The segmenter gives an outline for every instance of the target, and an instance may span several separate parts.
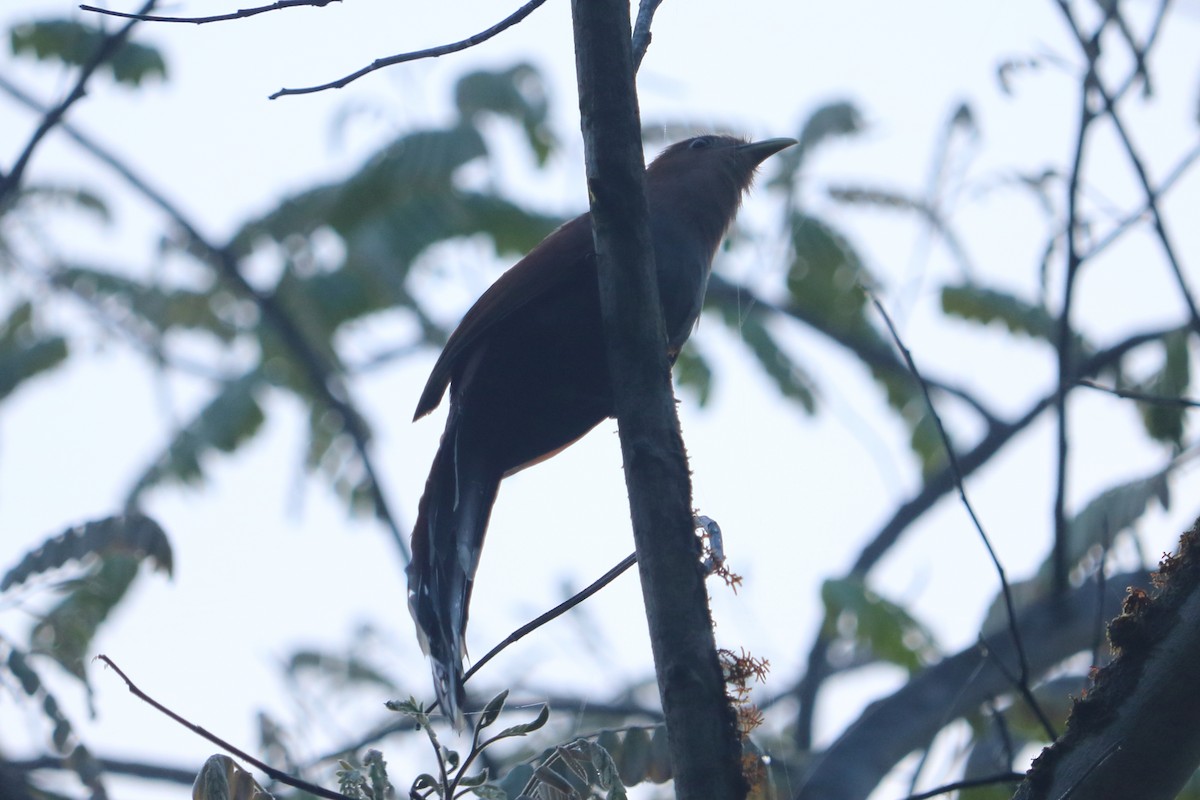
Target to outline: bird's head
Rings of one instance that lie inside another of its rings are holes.
[[[753,142],[727,135],[703,135],[681,141],[666,148],[647,168],[646,181],[648,200],[651,208],[669,209],[694,226],[714,248],[734,219],[744,193],[750,187],[758,167],[765,159],[798,142],[790,138],[776,138]]]

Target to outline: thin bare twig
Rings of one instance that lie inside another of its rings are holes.
[[[907,367],[919,386],[946,453],[948,463],[960,500],[980,537],[999,578],[1005,605],[1009,629],[1020,666],[1020,672],[1015,685],[1051,739],[1057,739],[1057,733],[1033,695],[1029,682],[1030,676],[1029,664],[1017,625],[1017,616],[1010,586],[1004,569],[965,491],[964,478],[958,463],[956,451],[942,422],[930,395],[928,386],[922,377],[909,350],[904,344],[889,315],[877,297],[868,290],[868,295],[884,322]]]
[[[104,38],[88,60],[82,66],[72,89],[58,105],[45,111],[42,120],[7,175],[0,175],[0,208],[4,205],[20,185],[25,170],[38,144],[55,126],[59,125],[70,107],[85,96],[87,83],[98,68],[111,57],[124,44],[138,20],[134,19]],[[156,0],[147,0],[143,7],[143,13],[154,8]]]
[[[339,89],[370,73],[386,67],[415,60],[437,57],[464,50],[482,43],[520,22],[545,2],[545,0],[530,0],[515,12],[489,28],[460,41],[378,59],[365,67],[334,81],[319,85],[292,89],[284,88],[269,96],[269,100],[284,96],[307,94],[332,89]]]
[[[465,673],[463,680],[467,681],[489,661],[501,651],[530,633],[577,606],[613,581],[633,566],[637,560],[636,553],[632,553],[591,584],[564,601],[515,630],[486,654]]]
[[[80,10],[91,12],[113,17],[150,22],[203,24],[245,18],[285,8],[306,6],[323,7],[342,0],[280,0],[269,5],[247,8],[224,14],[199,17],[181,17],[123,12],[83,4],[79,6]]]
[[[326,789],[268,765],[172,710],[143,691],[106,655],[99,655],[95,657],[114,671],[124,682],[131,693],[161,713],[227,752],[260,770],[274,780],[328,800],[355,800],[346,795]]]
[[[465,673],[463,678],[464,684],[487,663],[504,649],[580,604],[606,586],[633,566],[637,560],[636,553],[632,553],[591,584],[556,606],[516,629],[490,650]],[[440,703],[436,700],[424,710],[426,714],[432,713]]]

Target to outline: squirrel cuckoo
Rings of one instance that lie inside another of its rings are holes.
[[[590,214],[584,214],[560,226],[503,275],[477,300],[448,340],[418,401],[414,421],[434,410],[449,386],[450,404],[448,420],[421,499],[413,535],[408,598],[423,650],[432,657],[435,689],[443,710],[457,725],[461,718],[464,639],[470,596],[488,522],[501,479],[563,450],[614,412],[602,325],[597,268]],[[646,170],[645,181],[658,284],[668,340],[663,343],[673,360],[692,330],[700,312],[713,257],[762,161],[796,141],[782,138],[750,143],[728,136],[707,135],[670,145]]]

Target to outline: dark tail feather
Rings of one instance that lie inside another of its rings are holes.
[[[486,529],[500,480],[500,472],[459,457],[475,448],[459,447],[460,427],[457,414],[453,411],[435,458],[419,508],[412,539],[412,561],[408,569],[410,611],[415,621],[423,650],[431,657],[435,690],[442,709],[458,730],[462,724],[464,639],[470,595]]]

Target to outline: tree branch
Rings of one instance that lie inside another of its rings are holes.
[[[634,72],[637,72],[652,40],[651,27],[654,15],[663,0],[640,0],[638,13],[632,36],[632,41]]]
[[[280,0],[269,5],[247,8],[224,14],[198,17],[179,17],[138,13],[130,13],[101,8],[84,4],[79,7],[82,11],[93,12],[103,15],[140,21],[170,23],[182,23],[201,24],[245,18],[285,8],[306,6],[323,7],[342,0]]]
[[[131,693],[161,713],[227,752],[267,774],[272,779],[327,800],[355,800],[346,795],[326,789],[272,767],[259,760],[167,707],[147,694],[131,681],[119,667],[105,655],[95,656],[119,676]]]
[[[1154,579],[1155,592],[1131,592],[1124,602],[1121,615],[1109,624],[1109,637],[1119,656],[1099,672],[1086,696],[1074,704],[1066,733],[1038,757],[1014,800],[1047,800],[1068,797],[1077,800],[1136,797],[1140,800],[1169,800],[1177,796],[1200,763],[1200,695],[1188,690],[1200,653],[1200,520],[1184,535],[1175,554],[1165,556]]]
[[[748,791],[741,770],[741,747],[717,654],[692,517],[690,480],[671,385],[649,227],[627,0],[573,0],[572,6],[582,123],[608,363],[611,375],[639,568],[659,688],[665,716],[677,798],[736,800]]]
[[[866,575],[899,539],[904,532],[954,487],[953,478],[947,466],[927,478],[918,493],[899,506],[890,518],[862,550],[850,571],[851,575]],[[1033,402],[1024,415],[1014,421],[993,427],[972,449],[958,456],[960,472],[964,478],[986,463],[1015,436],[1030,426],[1043,412],[1052,407],[1057,393],[1057,389]],[[827,660],[829,640],[819,634],[810,647],[805,674],[794,691],[800,706],[795,734],[798,745],[806,749],[810,747],[813,715],[816,695],[829,672]],[[1135,335],[1091,356],[1078,366],[1073,381],[1092,376],[1101,370],[1116,364],[1130,351],[1148,343],[1160,341],[1180,328],[1174,327]]]
[[[491,27],[460,41],[425,49],[378,59],[362,69],[331,82],[314,86],[292,89],[284,88],[269,96],[269,100],[284,96],[306,94],[332,89],[339,89],[370,73],[389,66],[420,59],[438,57],[470,48],[482,43],[518,23],[543,4],[547,0],[530,0],[515,12]]]
[[[1018,664],[1012,636],[1006,631],[988,635],[982,642],[928,667],[890,696],[872,703],[852,725],[821,755],[795,795],[795,800],[854,800],[867,797],[880,781],[910,752],[928,746],[938,732],[955,719],[975,713],[986,700],[1008,693],[1013,687],[1004,665]],[[1094,579],[1062,596],[1046,597],[1020,612],[1016,625],[1028,651],[1031,669],[1039,675],[1069,657],[1091,647],[1097,613],[1109,618],[1118,613],[1127,586],[1146,587],[1149,582],[1145,570],[1109,577],[1101,594]]]

